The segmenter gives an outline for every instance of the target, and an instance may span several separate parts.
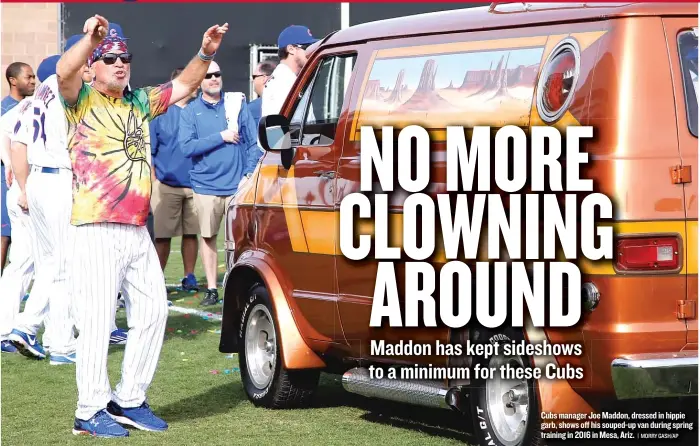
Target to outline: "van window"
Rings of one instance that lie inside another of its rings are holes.
[[[329,56],[321,61],[314,77],[306,88],[290,122],[292,126],[301,124],[300,134],[301,132],[300,145],[330,145],[334,140],[338,121],[342,110],[343,102],[350,80],[356,59],[356,54]]]
[[[689,129],[694,136],[698,137],[698,34],[698,28],[680,33],[678,39],[679,52],[681,61],[681,67],[683,74],[683,82],[685,95],[686,111]]]

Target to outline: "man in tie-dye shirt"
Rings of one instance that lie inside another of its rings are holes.
[[[107,36],[108,20],[97,15],[85,21],[85,36],[60,58],[56,69],[60,93],[69,125],[68,146],[73,172],[73,200],[68,271],[76,322],[80,333],[76,354],[78,401],[73,430],[73,434],[106,437],[125,437],[130,433],[119,424],[126,424],[148,431],[163,431],[168,427],[166,422],[154,415],[146,401],[146,391],[154,375],[162,345],[168,312],[164,278],[158,257],[145,225],[149,211],[151,188],[151,158],[149,122],[166,111],[168,107],[195,91],[202,81],[228,27],[215,25],[205,32],[200,50],[178,77],[160,86],[127,91],[132,57],[125,39],[113,34]],[[107,361],[110,331],[116,308],[116,295],[123,290],[130,329],[123,360],[121,380],[112,393],[107,372]],[[82,82],[81,69],[87,59],[95,75],[91,86]]]

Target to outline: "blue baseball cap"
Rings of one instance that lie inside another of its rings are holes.
[[[118,23],[110,23],[108,28],[107,37],[113,37],[115,36],[120,38],[126,40],[126,38],[121,27]],[[67,39],[64,48],[64,52],[69,50],[74,44],[81,40],[85,36],[82,34],[77,34],[72,36]]]
[[[283,30],[278,37],[278,48],[284,48],[288,45],[309,45],[318,41],[319,39],[314,38],[309,28],[299,25],[291,25]]]
[[[67,39],[64,48],[64,52],[68,51],[71,47],[83,38],[83,35],[77,34],[72,36]]]
[[[60,58],[60,55],[53,55],[44,59],[40,64],[37,69],[36,73],[39,81],[43,83],[48,77],[56,73],[56,65]]]
[[[107,34],[107,37],[118,37],[122,39],[126,39],[126,38],[122,30],[122,27],[117,23],[110,22]]]

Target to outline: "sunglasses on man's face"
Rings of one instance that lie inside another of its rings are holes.
[[[304,50],[305,50],[311,45],[309,44],[304,44],[302,45],[295,45],[295,46]]]
[[[260,77],[264,77],[268,75],[265,74],[255,74],[251,76],[251,80],[253,80],[253,82],[256,78]]]
[[[212,77],[220,78],[221,76],[221,72],[220,72],[216,71],[218,72],[208,73],[205,75],[205,79],[207,79],[208,80],[214,78]]]
[[[111,65],[115,63],[118,58],[125,64],[131,63],[132,59],[132,53],[124,53],[118,54],[110,53],[106,53],[96,60],[101,60],[107,65]]]

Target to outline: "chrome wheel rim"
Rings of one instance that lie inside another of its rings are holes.
[[[494,433],[501,443],[508,445],[516,445],[522,442],[527,431],[529,400],[527,380],[510,380],[501,378],[500,367],[509,364],[513,369],[524,368],[523,360],[518,356],[493,356],[489,362],[489,367],[495,369],[494,378],[486,382],[487,409]]]
[[[272,318],[267,308],[262,304],[258,304],[252,310],[247,323],[245,335],[246,349],[246,362],[248,373],[254,385],[259,389],[265,389],[269,384],[273,378],[276,362],[276,354],[277,350],[275,330]]]

